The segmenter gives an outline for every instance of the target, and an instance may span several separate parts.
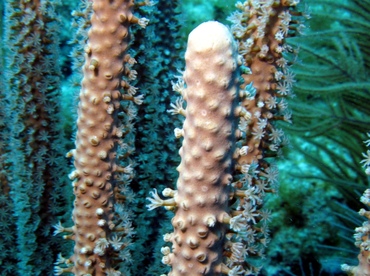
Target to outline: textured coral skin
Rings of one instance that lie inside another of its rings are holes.
[[[238,101],[238,87],[236,46],[228,29],[218,22],[206,22],[197,27],[189,36],[187,51],[185,55],[186,65],[184,76],[187,87],[183,95],[187,102],[186,119],[183,126],[184,140],[180,150],[181,162],[178,168],[180,174],[177,184],[178,192],[175,198],[178,208],[172,222],[174,229],[172,236],[173,252],[168,256],[172,269],[169,275],[221,275],[222,256],[226,227],[222,222],[227,213],[228,206],[229,188],[233,163],[232,159],[233,147],[235,140],[236,118],[235,111]]]
[[[362,224],[362,226],[355,228],[355,235],[354,233],[355,241],[355,246],[361,249],[357,257],[358,257],[359,264],[356,266],[351,266],[346,264],[342,264],[341,269],[345,272],[350,276],[370,276],[370,248],[369,243],[370,245],[369,239],[370,229],[369,224],[370,226],[370,212],[364,209],[360,209],[359,214],[368,220]],[[360,199],[363,204],[370,206],[370,189],[366,189]],[[368,170],[369,166],[365,165],[366,169],[365,171],[367,175],[370,175],[370,171]],[[363,162],[367,162],[366,158]]]
[[[357,267],[355,267],[353,271],[355,276],[369,276],[370,274],[370,264],[369,266],[370,253],[368,250],[364,250],[364,248],[361,248],[361,250],[358,256],[359,264]],[[366,241],[367,241],[368,237],[365,237]]]
[[[245,74],[242,76],[247,84],[252,83],[256,90],[256,97],[252,100],[247,99],[243,101],[243,106],[252,114],[261,114],[253,117],[248,125],[251,130],[259,129],[258,123],[258,119],[267,119],[268,122],[264,130],[265,134],[262,138],[258,138],[252,135],[248,140],[249,154],[239,158],[238,163],[244,164],[249,164],[254,161],[258,162],[265,157],[268,147],[271,143],[268,139],[271,137],[268,135],[274,127],[271,123],[275,120],[281,120],[277,115],[279,111],[278,108],[270,108],[265,104],[275,97],[282,98],[285,97],[277,94],[276,89],[278,82],[274,76],[279,68],[276,61],[282,58],[282,53],[275,51],[278,47],[284,45],[284,41],[277,41],[275,35],[282,26],[282,21],[281,17],[284,12],[289,12],[289,6],[288,1],[281,1],[280,4],[275,3],[271,14],[264,30],[264,36],[258,34],[259,14],[254,7],[249,7],[249,14],[248,26],[252,26],[247,31],[249,37],[253,38],[253,43],[252,50],[247,52],[244,56],[247,66],[251,68],[252,74]],[[269,48],[267,54],[262,54],[261,50],[264,46]]]
[[[119,134],[118,129],[119,125],[117,115],[121,97],[121,79],[124,72],[124,60],[125,52],[128,46],[129,30],[129,19],[133,17],[130,9],[132,5],[131,1],[116,1],[94,0],[93,7],[94,12],[91,19],[91,28],[88,33],[89,39],[85,49],[85,64],[83,68],[84,76],[82,84],[78,114],[78,128],[76,142],[76,149],[73,154],[75,161],[76,170],[69,177],[78,179],[74,183],[74,191],[76,198],[74,203],[73,220],[75,224],[73,228],[75,244],[74,253],[71,259],[75,263],[72,272],[76,275],[106,275],[105,271],[111,267],[112,252],[108,250],[102,253],[96,253],[96,244],[99,239],[107,239],[114,228],[113,220],[113,208],[114,174],[117,170],[116,159],[116,147]]]

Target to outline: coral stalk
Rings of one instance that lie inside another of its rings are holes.
[[[181,162],[177,169],[179,173],[179,178],[177,184],[177,190],[174,194],[174,203],[171,199],[163,201],[162,205],[177,205],[176,214],[172,221],[174,232],[166,235],[166,239],[173,243],[172,252],[165,248],[161,250],[165,255],[162,261],[173,267],[169,275],[220,275],[224,272],[223,257],[223,251],[227,227],[224,221],[228,219],[228,201],[233,168],[233,156],[236,137],[238,93],[239,89],[237,51],[236,45],[231,34],[226,27],[217,22],[208,22],[200,25],[189,34],[188,47],[185,55],[186,65],[184,77],[187,87],[182,91],[182,95],[187,102],[187,108],[183,113],[186,117],[182,130],[176,130],[177,136],[183,135],[184,139],[180,150]],[[155,206],[155,198],[160,201],[156,196],[151,201]]]
[[[185,55],[186,63],[186,69],[184,76],[187,87],[183,95],[187,102],[186,119],[183,126],[184,140],[180,150],[181,162],[178,169],[180,175],[177,184],[178,191],[175,198],[178,208],[172,223],[174,227],[173,240],[173,252],[167,256],[172,268],[170,275],[217,275],[221,273],[222,251],[226,228],[222,221],[227,215],[229,191],[228,186],[231,180],[233,147],[235,142],[236,118],[235,110],[238,102],[237,53],[235,44],[228,30],[220,24],[215,22],[209,22],[201,25],[189,35],[187,51]]]
[[[132,131],[131,121],[134,115],[128,102],[141,103],[141,97],[135,97],[125,90],[131,86],[127,82],[135,77],[134,71],[130,69],[130,63],[134,63],[133,59],[127,54],[128,45],[130,40],[129,28],[131,24],[137,23],[144,27],[147,21],[134,16],[132,10],[134,5],[133,1],[121,0],[110,1],[106,0],[94,0],[92,4],[91,27],[88,33],[88,40],[84,49],[85,53],[85,63],[83,67],[83,77],[79,100],[76,142],[76,149],[69,152],[67,156],[74,157],[75,170],[69,176],[73,183],[75,197],[73,215],[74,226],[68,230],[60,225],[56,227],[58,232],[72,232],[70,238],[75,241],[74,254],[69,260],[65,261],[67,268],[56,267],[56,273],[71,272],[77,275],[91,275],[98,276],[111,274],[120,275],[117,269],[122,259],[119,254],[123,252],[129,243],[125,238],[131,235],[131,225],[127,221],[127,214],[116,204],[123,201],[127,198],[119,194],[125,182],[132,178],[132,169],[129,164],[125,167],[120,166],[117,159],[119,154],[126,160],[129,154],[121,154],[120,147],[123,143],[123,138]],[[73,266],[68,265],[72,262]]]
[[[362,208],[359,212],[361,216],[367,219],[360,227],[355,228],[355,232],[354,236],[355,240],[355,246],[359,248],[360,250],[358,257],[359,264],[356,266],[351,266],[346,264],[342,264],[341,267],[342,271],[346,272],[350,276],[370,276],[370,215],[370,211],[366,210]],[[370,150],[367,150],[366,155],[364,152],[362,156],[366,158],[361,161],[365,169],[365,173],[370,177]],[[370,189],[366,189],[360,199],[360,201],[368,207],[370,206]],[[370,139],[364,141],[369,148],[370,145]],[[370,138],[370,132],[366,134]]]
[[[70,194],[67,190],[68,183],[67,178],[61,175],[67,175],[67,165],[63,155],[65,151],[65,142],[64,132],[61,126],[60,101],[60,82],[61,72],[58,65],[59,53],[58,45],[59,39],[59,19],[55,12],[55,3],[48,1],[9,0],[4,2],[5,8],[4,26],[3,57],[5,67],[0,99],[0,129],[1,135],[0,148],[2,172],[0,174],[3,195],[0,204],[4,217],[8,218],[6,222],[0,224],[6,228],[0,227],[0,241],[6,241],[6,258],[0,257],[0,264],[6,264],[6,269],[1,272],[10,275],[15,275],[15,270],[21,275],[51,275],[51,265],[57,254],[62,249],[56,238],[45,238],[52,234],[52,225],[58,219],[63,219],[69,215],[68,210]],[[8,243],[14,239],[18,245]],[[14,268],[10,266],[14,261]],[[13,259],[17,258],[17,264]]]

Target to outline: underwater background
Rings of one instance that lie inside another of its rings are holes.
[[[357,265],[359,249],[354,245],[354,229],[362,225],[365,219],[357,213],[364,205],[359,199],[370,183],[363,167],[370,165],[369,155],[366,151],[370,119],[370,55],[368,46],[370,42],[370,0],[304,0],[297,7],[307,15],[299,33],[287,37],[286,41],[298,54],[289,61],[294,80],[291,97],[287,98],[292,115],[291,122],[276,122],[291,142],[283,147],[273,162],[279,169],[279,188],[276,193],[265,195],[264,206],[269,212],[269,243],[258,265],[263,267],[256,275],[348,275],[341,270],[341,264]],[[0,108],[0,275],[59,275],[53,268],[60,252],[65,257],[73,253],[73,241],[65,240],[54,232],[59,221],[66,227],[72,226],[73,192],[70,177],[74,161],[65,157],[74,146],[76,135],[77,106],[82,76],[83,53],[89,21],[89,1],[33,1],[43,7],[44,23],[37,19],[31,6],[23,11],[20,6],[29,4],[24,0],[5,0],[0,3],[1,19]],[[187,37],[191,30],[201,23],[210,20],[217,20],[231,27],[230,19],[240,1],[220,0],[206,1],[166,1],[158,0],[154,6],[142,6],[139,13],[150,21],[145,30],[133,25],[129,53],[138,61],[133,67],[137,74],[131,85],[137,87],[143,101],[135,110],[135,120],[125,122],[132,126],[126,146],[118,155],[130,155],[128,162],[134,169],[127,182],[131,183],[125,192],[126,211],[133,221],[124,226],[132,229],[121,256],[128,264],[123,270],[128,275],[160,275],[169,271],[161,261],[163,255],[159,250],[164,244],[162,236],[171,229],[172,213],[163,209],[147,211],[148,197],[155,187],[159,192],[168,187],[175,188],[178,175],[176,168],[180,162],[178,151],[182,141],[174,137],[173,130],[181,125],[182,119],[167,112],[178,97],[173,90],[173,84],[184,69],[184,59]]]

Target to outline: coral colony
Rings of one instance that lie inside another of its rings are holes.
[[[304,28],[303,21],[309,14],[296,10],[300,0],[252,0],[236,3],[236,9],[228,18],[232,25],[228,27],[216,21],[208,21],[197,26],[188,36],[184,71],[177,51],[160,48],[169,43],[169,49],[179,49],[177,29],[180,21],[177,1],[95,0],[85,0],[73,14],[78,29],[73,42],[78,44],[70,55],[75,59],[73,68],[82,74],[77,74],[79,91],[76,124],[72,127],[74,146],[66,155],[74,167],[71,171],[64,156],[69,141],[64,140],[66,130],[61,113],[61,72],[58,66],[59,50],[57,31],[60,23],[54,1],[6,0],[4,6],[4,36],[9,49],[3,48],[0,103],[1,207],[7,219],[7,225],[1,228],[2,244],[6,249],[0,256],[1,275],[71,275],[90,276],[149,275],[228,275],[256,275],[261,272],[270,236],[268,224],[272,212],[263,207],[266,195],[278,191],[278,171],[275,162],[288,142],[279,122],[291,123],[292,119],[286,98],[293,95],[295,76],[290,66],[298,51],[286,43],[287,38],[299,35]],[[358,267],[343,265],[342,269],[352,275],[369,275],[368,255],[369,249],[368,240],[369,228],[366,224],[356,229],[356,244],[361,250]],[[368,189],[360,200],[369,206]],[[148,158],[146,152],[157,151],[157,158]],[[363,163],[369,171],[368,152]],[[362,209],[360,215],[370,218],[369,212]],[[152,180],[154,175],[166,183]],[[177,155],[175,147],[181,144]],[[172,85],[173,92],[166,91]]]

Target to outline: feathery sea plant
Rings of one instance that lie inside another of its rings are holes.
[[[293,177],[302,181],[321,184],[331,189],[336,189],[340,193],[328,201],[327,205],[331,207],[333,215],[348,211],[348,207],[355,210],[360,208],[358,197],[368,182],[365,174],[358,165],[365,145],[358,141],[364,140],[364,133],[369,130],[370,114],[368,107],[370,103],[369,61],[369,51],[366,43],[370,40],[368,16],[370,1],[336,1],[322,0],[307,2],[312,12],[310,23],[311,28],[306,30],[304,37],[291,39],[289,43],[298,47],[300,52],[299,59],[293,68],[297,81],[295,87],[296,97],[290,101],[294,116],[294,124],[288,127],[294,149],[298,156],[304,156],[305,168],[303,164],[292,166],[291,173]],[[324,245],[333,249],[350,248],[349,239],[344,239],[339,235],[350,234],[354,221],[345,216],[336,216],[343,223],[337,235],[332,236]],[[354,256],[350,251],[342,250],[341,254],[343,258]],[[339,263],[335,268],[339,271]],[[293,156],[289,161],[294,162]]]
[[[367,183],[366,175],[357,167],[364,145],[358,142],[363,140],[363,134],[367,131],[370,120],[370,113],[368,107],[370,103],[369,61],[368,49],[364,47],[364,41],[370,41],[370,36],[366,29],[368,13],[364,9],[363,1],[335,2],[323,0],[310,5],[314,15],[311,21],[312,31],[307,32],[303,40],[299,38],[291,40],[291,44],[299,46],[301,62],[294,67],[294,72],[297,76],[296,93],[297,97],[293,100],[291,105],[295,113],[294,123],[290,128],[292,136],[301,138],[295,140],[296,149],[302,152],[306,152],[308,162],[321,170],[321,174],[317,177],[327,182],[335,184],[345,197],[348,204],[352,204],[356,208],[356,191]],[[308,172],[298,176],[303,178],[307,177],[316,178]],[[333,6],[335,11],[332,16],[327,17],[329,10],[333,10]],[[319,29],[320,25],[326,26],[330,29],[325,30]],[[307,147],[311,150],[307,151],[303,147]]]

